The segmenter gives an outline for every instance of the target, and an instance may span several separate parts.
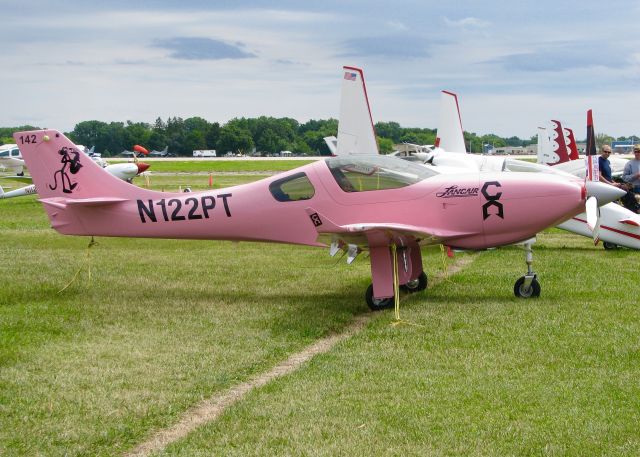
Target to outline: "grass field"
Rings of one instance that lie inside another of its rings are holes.
[[[284,171],[313,162],[315,160],[263,160],[259,161],[243,160],[230,161],[226,160],[212,160],[198,159],[196,160],[157,160],[147,161],[151,166],[152,172],[265,172]],[[128,160],[113,160],[109,159],[109,164],[128,162]],[[145,158],[140,158],[140,162],[144,162]]]
[[[402,301],[401,314],[411,325],[392,326],[393,311],[370,314],[364,302],[364,290],[370,281],[368,260],[359,258],[351,267],[328,256],[327,250],[248,243],[100,238],[90,250],[91,277],[87,272],[88,238],[64,237],[51,230],[36,197],[0,201],[0,417],[0,455],[122,455],[158,431],[175,423],[192,406],[265,371],[324,336],[344,330],[358,315],[370,315],[366,328],[295,372],[255,390],[215,420],[169,446],[158,455],[638,455],[640,451],[640,323],[637,251],[606,251],[583,238],[554,229],[541,233],[534,248],[535,265],[543,289],[539,300],[518,300],[512,294],[513,283],[525,270],[522,251],[513,247],[472,255],[473,262],[447,280]],[[151,176],[151,187],[208,186],[208,176]],[[444,269],[438,247],[425,250],[425,265],[430,276]],[[214,185],[229,185],[259,178],[255,175],[214,175]],[[59,293],[83,264],[85,268],[64,292]]]

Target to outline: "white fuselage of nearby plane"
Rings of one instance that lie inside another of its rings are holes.
[[[0,170],[11,171],[19,174],[23,172],[24,165],[24,161],[22,160],[22,156],[18,147],[16,144],[8,144],[0,146]]]

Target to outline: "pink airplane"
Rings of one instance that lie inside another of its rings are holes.
[[[346,251],[350,263],[362,250],[370,253],[372,282],[365,295],[369,307],[375,310],[393,306],[395,285],[412,292],[426,288],[428,278],[423,271],[420,245],[443,244],[452,248],[475,250],[515,243],[532,237],[544,228],[555,225],[584,211],[587,191],[584,181],[572,181],[551,174],[462,172],[456,175],[445,175],[413,163],[385,156],[349,156],[328,158],[255,182],[223,189],[185,194],[152,191],[134,186],[110,175],[83,154],[79,154],[70,140],[56,130],[18,132],[14,136],[29,169],[53,228],[68,235],[252,241],[275,242],[314,246],[330,246],[330,252]],[[519,296],[533,295],[527,291]]]

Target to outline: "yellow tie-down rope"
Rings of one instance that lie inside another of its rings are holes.
[[[448,269],[447,256],[449,256],[449,253],[445,253],[446,249],[444,245],[440,243],[441,257],[443,265],[443,275],[445,280],[449,279],[448,273]]]
[[[391,245],[393,266],[393,279],[394,301],[394,305],[395,319],[390,325],[395,326],[402,324],[410,325],[420,327],[425,327],[422,325],[418,324],[408,321],[400,319],[400,310],[399,287],[399,278],[397,258],[397,247],[395,243]]]
[[[88,277],[89,283],[91,280],[91,259],[90,255],[92,246],[99,244],[94,239],[93,235],[87,247],[86,256],[84,261],[78,269],[69,283],[62,288],[62,289],[57,292],[61,293],[74,283],[78,277],[83,268],[87,265]]]

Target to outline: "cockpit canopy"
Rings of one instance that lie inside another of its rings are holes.
[[[530,172],[547,173],[561,175],[567,177],[576,178],[574,176],[554,168],[551,166],[530,162],[518,159],[506,158],[503,165],[503,171],[520,172]]]
[[[339,186],[346,192],[356,192],[402,188],[416,183],[427,178],[437,175],[437,171],[409,161],[377,155],[375,156],[358,156],[338,157],[326,159],[326,163]]]

